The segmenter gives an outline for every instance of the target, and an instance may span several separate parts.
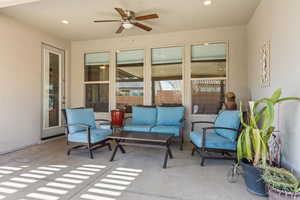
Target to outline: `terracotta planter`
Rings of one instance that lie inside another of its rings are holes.
[[[272,200],[300,200],[300,193],[295,193],[287,192],[276,189],[269,186],[269,199]]]

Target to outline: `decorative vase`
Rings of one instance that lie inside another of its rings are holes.
[[[124,116],[125,112],[122,110],[112,110],[111,113],[111,121],[112,119],[111,125],[114,127],[122,127],[123,125]]]

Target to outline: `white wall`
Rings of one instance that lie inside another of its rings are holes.
[[[42,83],[41,42],[47,43],[66,50],[66,60],[69,61],[70,42],[58,39],[47,34],[34,29],[32,27],[21,24],[10,18],[0,15],[0,102],[0,153],[8,152],[26,146],[40,142],[41,128],[41,90]]]
[[[283,96],[296,96],[300,97],[300,68],[299,63],[300,53],[300,13],[299,15],[300,4],[300,0],[262,0],[251,20],[248,26],[248,74],[249,86],[253,100],[263,97],[268,96],[277,88],[283,88]],[[300,122],[300,104],[287,102],[280,105],[279,116],[279,127],[283,141],[284,148],[283,152],[284,156],[284,163],[300,173],[300,158],[299,154],[300,150]],[[263,89],[259,87],[260,79],[259,49],[264,42],[269,40],[271,41],[271,87]]]
[[[229,42],[229,77],[228,88],[236,93],[239,100],[248,100],[247,69],[247,42],[246,29],[243,25],[236,27],[230,27],[198,30],[192,31],[176,32],[161,34],[153,34],[141,36],[121,37],[117,38],[87,41],[78,41],[72,42],[71,47],[72,56],[71,61],[71,102],[70,106],[75,107],[84,105],[84,87],[83,83],[84,79],[84,53],[91,52],[112,51],[112,59],[114,59],[114,53],[118,50],[145,49],[146,53],[145,62],[145,67],[149,69],[151,66],[150,49],[154,47],[177,46],[185,46],[185,61],[186,65],[189,65],[190,53],[191,44],[214,41],[222,41]],[[184,93],[185,103],[189,109],[190,101],[190,97],[189,88],[186,88]],[[188,75],[189,66],[185,66],[185,75]],[[115,93],[113,91],[111,95],[111,99],[112,101]],[[186,85],[189,85],[189,79],[187,78]],[[114,67],[114,62],[112,62],[112,66]]]

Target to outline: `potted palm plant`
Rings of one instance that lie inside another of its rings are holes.
[[[250,111],[247,122],[246,120],[245,122],[241,116],[241,121],[243,128],[238,140],[237,149],[237,154],[239,162],[243,169],[244,173],[244,177],[245,181],[248,191],[261,196],[266,196],[267,194],[265,183],[261,177],[264,167],[267,166],[269,158],[269,150],[268,143],[271,136],[275,128],[273,125],[274,119],[274,108],[277,103],[289,100],[295,100],[299,101],[300,99],[295,97],[291,97],[281,98],[282,89],[277,89],[270,98],[263,98],[255,102],[254,102],[253,106],[250,106]]]
[[[270,167],[269,166],[264,169],[264,172],[262,178],[268,186],[269,190],[269,199],[272,200],[300,200],[300,180],[293,174],[287,170],[282,168]]]

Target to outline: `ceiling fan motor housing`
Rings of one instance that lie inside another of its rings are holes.
[[[135,13],[133,11],[127,10],[125,12],[127,16],[126,20],[134,20],[135,18]]]

